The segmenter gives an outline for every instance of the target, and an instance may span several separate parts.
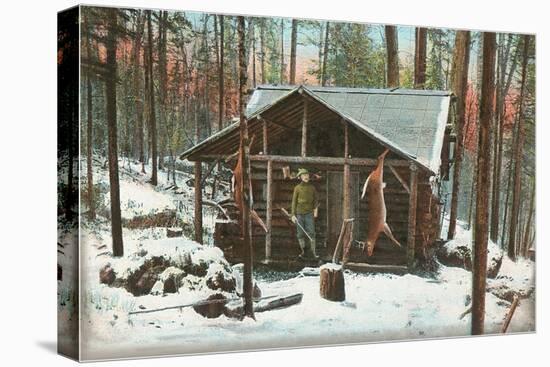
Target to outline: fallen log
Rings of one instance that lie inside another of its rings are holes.
[[[208,299],[186,304],[165,307],[153,309],[147,309],[143,310],[131,311],[127,314],[131,315],[151,313],[164,311],[168,310],[181,309],[189,307],[194,307],[212,304],[221,303],[227,303],[231,301],[238,301],[242,299],[238,298],[221,298],[219,299]],[[253,300],[256,302],[277,297],[277,295],[271,295],[255,299]]]
[[[298,304],[302,301],[303,296],[302,292],[289,295],[285,296],[273,296],[268,299],[266,297],[259,302],[253,305],[254,311],[255,313],[269,311],[289,307]],[[230,303],[225,304],[225,316],[232,318],[238,318],[242,317],[243,313],[243,303],[242,298],[238,300]]]

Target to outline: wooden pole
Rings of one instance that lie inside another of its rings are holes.
[[[377,159],[367,158],[355,158],[333,157],[307,157],[293,156],[271,155],[258,154],[250,156],[250,161],[255,162],[266,162],[270,160],[276,163],[299,164],[333,165],[341,166],[348,162],[352,166],[370,166],[374,167],[378,163]],[[227,162],[237,158],[237,154],[226,155],[218,154],[205,154],[200,156],[200,160],[210,161],[220,159]],[[396,167],[410,167],[410,161],[403,159],[385,159],[385,165],[390,165]],[[188,157],[191,161],[195,160],[195,157]]]
[[[267,121],[263,120],[263,154],[266,155],[268,154],[268,146],[267,125]]]
[[[351,212],[350,184],[350,165],[346,160],[344,164],[343,183],[343,210],[342,217],[344,220],[350,218]],[[349,130],[348,123],[343,119],[344,129],[344,158],[349,158]]]
[[[267,228],[265,248],[265,260],[268,261],[271,259],[271,255],[272,229],[272,222],[273,200],[273,167],[272,161],[267,161],[267,195],[266,199],[267,203],[266,214],[266,224]]]
[[[510,309],[506,316],[504,323],[501,330],[501,333],[506,333],[509,326],[512,318],[517,307],[519,302],[519,297],[516,295],[514,295],[513,301],[511,305]]]
[[[194,170],[195,180],[194,184],[195,196],[195,212],[194,219],[195,237],[195,241],[202,244],[203,243],[202,232],[203,234],[202,212],[202,187],[201,183],[202,179],[202,161],[196,161],[194,165]]]
[[[417,167],[411,163],[410,168],[410,183],[409,187],[410,189],[409,202],[408,225],[407,248],[407,264],[410,270],[414,267],[415,247],[416,223],[417,196],[418,180]]]
[[[306,157],[307,153],[307,130],[308,110],[308,103],[307,99],[304,99],[304,108],[303,112],[302,129],[301,153],[301,157]]]

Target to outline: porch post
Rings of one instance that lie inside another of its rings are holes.
[[[194,227],[195,231],[195,241],[202,244],[203,243],[202,232],[203,234],[202,212],[203,214],[202,205],[202,189],[201,185],[202,177],[202,161],[195,161],[194,166],[194,171],[195,179],[194,183],[195,197]]]
[[[415,246],[416,224],[417,198],[418,180],[417,166],[412,163],[410,165],[410,183],[409,187],[410,191],[409,200],[408,226],[407,247],[407,264],[409,269],[414,268]]]
[[[344,220],[350,218],[351,212],[350,179],[350,165],[348,161],[349,155],[349,129],[347,121],[343,120],[344,127],[344,153],[345,161],[344,165],[343,182],[343,211],[342,216]]]
[[[307,99],[304,99],[304,107],[302,125],[302,132],[301,151],[301,155],[302,157],[306,157],[307,153],[307,140],[308,110],[308,103]]]
[[[273,187],[272,183],[273,181],[273,175],[272,162],[270,159],[267,163],[267,186],[266,188],[267,192],[266,199],[267,203],[266,212],[266,224],[267,228],[265,248],[265,258],[266,262],[269,262],[271,258],[271,252],[272,230],[272,217]]]
[[[266,155],[268,154],[268,145],[267,126],[267,121],[263,120],[262,119],[263,127],[263,154]]]

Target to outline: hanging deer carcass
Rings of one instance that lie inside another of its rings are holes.
[[[394,237],[386,221],[386,216],[387,212],[385,203],[383,190],[385,186],[383,179],[383,173],[384,159],[389,151],[387,148],[378,158],[376,167],[367,178],[362,191],[361,200],[368,196],[368,223],[367,236],[366,240],[363,244],[363,253],[366,248],[368,256],[372,256],[376,242],[381,232],[383,232],[389,237],[392,242],[401,247],[401,245]]]

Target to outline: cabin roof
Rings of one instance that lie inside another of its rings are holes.
[[[273,111],[280,111],[276,107],[286,102],[288,109],[293,109],[294,100],[304,94],[315,100],[321,105],[348,121],[369,136],[404,158],[412,161],[435,174],[439,171],[441,153],[452,93],[445,91],[397,89],[380,89],[320,87],[262,85],[255,89],[247,105],[246,114],[252,125],[252,121]],[[209,147],[233,136],[233,141],[238,133],[238,121],[181,154],[181,159],[207,151]],[[293,120],[288,113],[286,119]],[[296,119],[301,114],[294,113]],[[315,117],[311,116],[314,122]]]

